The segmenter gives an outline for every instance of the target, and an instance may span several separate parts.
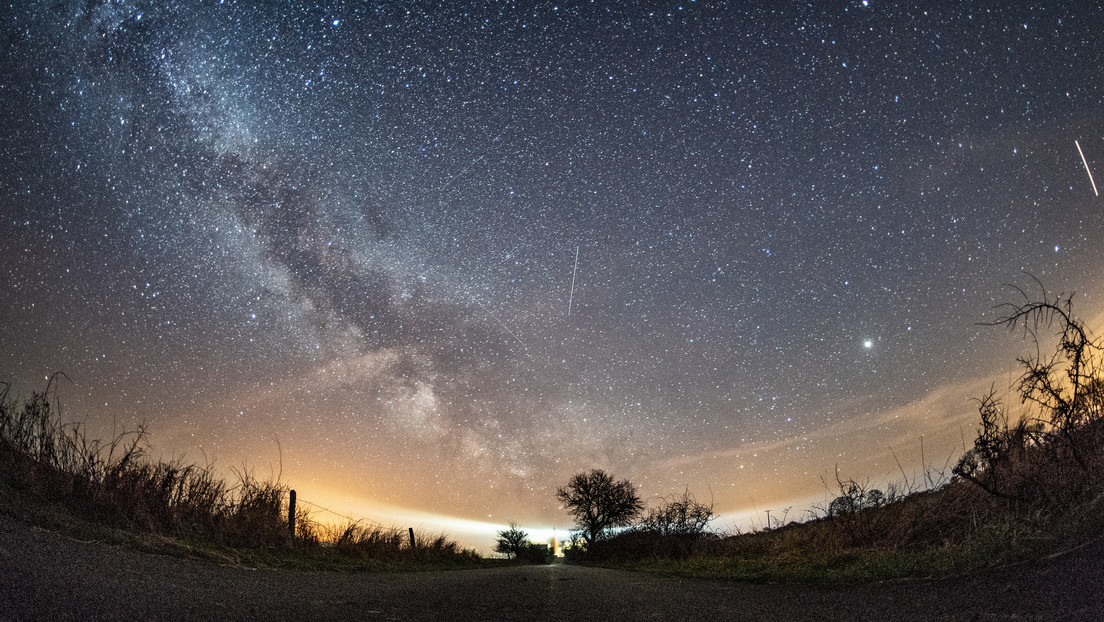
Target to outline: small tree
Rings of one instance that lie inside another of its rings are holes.
[[[496,544],[494,550],[498,553],[504,553],[510,558],[517,559],[528,546],[528,541],[529,537],[527,533],[519,528],[516,522],[509,522],[509,529],[498,532]]]
[[[557,498],[574,518],[576,524],[588,547],[601,537],[607,528],[630,525],[643,509],[644,506],[631,482],[627,480],[615,481],[612,476],[600,469],[594,469],[586,473],[575,475],[566,486],[557,489],[556,494]]]

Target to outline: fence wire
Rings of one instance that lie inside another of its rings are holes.
[[[301,498],[297,494],[296,501],[297,504],[305,504],[319,510],[329,513],[357,524],[366,523],[381,529],[388,529],[390,528],[377,521],[365,518],[356,518],[343,514],[332,509]]]

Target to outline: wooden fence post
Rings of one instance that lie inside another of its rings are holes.
[[[408,528],[409,532],[410,544],[411,549],[414,550],[416,547],[415,536],[413,528]]]
[[[295,538],[295,523],[296,501],[296,490],[290,490],[289,497],[288,522],[288,529],[291,537]]]

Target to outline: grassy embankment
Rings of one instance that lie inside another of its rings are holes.
[[[880,507],[861,509],[849,515],[823,515],[809,521],[757,532],[731,535],[705,533],[694,536],[668,536],[630,531],[603,542],[585,560],[603,566],[650,571],[677,576],[769,582],[852,583],[895,578],[947,576],[1044,557],[1104,535],[1104,495],[1057,510],[1009,506],[971,488],[971,483],[956,479],[935,490],[914,493]]]
[[[992,393],[979,400],[979,427],[976,441],[950,473],[928,473],[923,483],[902,480],[883,493],[853,480],[838,480],[839,496],[826,508],[814,508],[809,521],[749,534],[721,535],[699,531],[665,534],[642,528],[632,529],[598,543],[583,557],[591,563],[687,576],[762,581],[846,582],[905,577],[945,576],[1052,555],[1104,536],[1104,350],[1072,312],[1071,296],[1048,297],[1044,290],[1041,300],[1005,306],[1006,314],[992,324],[1023,332],[1039,343],[1039,331],[1049,331],[1056,345],[1051,356],[1040,355],[1019,359],[1023,374],[1014,387],[1023,408],[1013,417]]]
[[[200,466],[179,460],[151,461],[146,454],[145,428],[126,432],[107,442],[87,438],[80,424],[63,423],[52,381],[43,392],[21,400],[10,395],[10,385],[0,390],[0,512],[82,539],[124,544],[143,550],[200,558],[225,563],[298,569],[393,570],[471,567],[489,563],[442,535],[417,534],[412,547],[406,529],[380,527],[363,521],[336,527],[319,524],[299,505],[294,537],[287,522],[289,485],[278,481],[257,479],[248,468],[233,470],[237,480],[234,484],[216,476],[211,466]]]

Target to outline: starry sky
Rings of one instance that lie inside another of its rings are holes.
[[[573,474],[598,467],[639,484],[644,499],[690,490],[739,527],[761,527],[765,509],[797,517],[824,498],[836,471],[876,483],[951,463],[974,436],[977,398],[993,385],[1002,395],[1015,377],[1015,357],[1030,345],[984,323],[1035,276],[1053,292],[1077,292],[1075,310],[1098,326],[1104,286],[1104,218],[1088,170],[1104,178],[1104,8],[1094,3],[683,2],[285,2],[85,0],[11,3],[0,8],[0,377],[25,396],[58,370],[64,414],[101,436],[147,422],[153,454],[277,474],[307,499],[341,513],[443,527],[471,545],[486,546],[475,532],[513,520],[533,529],[569,526],[552,493]]]

